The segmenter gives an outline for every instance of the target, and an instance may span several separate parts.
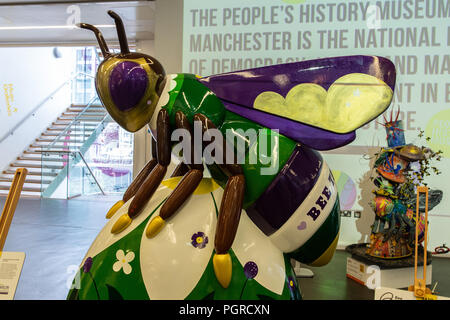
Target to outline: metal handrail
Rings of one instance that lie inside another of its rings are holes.
[[[91,169],[85,160],[81,152],[79,151],[77,151],[78,154],[85,164],[91,175],[99,188],[103,195],[105,195],[105,192],[104,192],[96,178]]]
[[[41,107],[45,105],[47,101],[51,99],[56,93],[69,83],[70,83],[80,75],[87,76],[92,78],[96,78],[93,76],[82,72],[78,72],[77,74],[71,77],[65,81],[53,91],[41,102],[34,108],[20,121],[12,128],[5,134],[0,138],[0,143],[2,142],[16,131],[28,118],[36,113]]]
[[[58,142],[59,138],[66,134],[69,130],[72,125],[87,111],[87,109],[91,107],[95,100],[99,99],[98,98],[97,96],[94,96],[88,103],[84,109],[69,123],[61,133],[59,133],[51,143],[43,147],[46,149],[49,149],[54,146],[55,143]]]
[[[40,150],[37,152],[46,153],[56,153],[61,154],[59,153],[73,154],[77,154],[81,157],[80,158],[84,163],[94,180],[103,195],[106,195],[102,188],[101,188],[100,184],[96,178],[90,167],[84,158],[81,152],[82,151],[78,151],[60,150]]]

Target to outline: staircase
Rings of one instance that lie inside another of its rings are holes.
[[[68,153],[62,153],[60,152],[79,151],[83,154],[95,140],[98,135],[103,129],[106,118],[109,118],[104,108],[100,105],[89,104],[91,105],[72,105],[68,108],[37,138],[28,147],[14,162],[10,163],[9,167],[0,174],[0,196],[7,196],[15,172],[18,167],[28,168],[28,173],[22,191],[22,196],[36,198],[41,197],[42,191],[49,187],[56,188],[58,183],[64,180],[64,176],[63,170],[67,164]],[[43,157],[42,151],[46,152]]]

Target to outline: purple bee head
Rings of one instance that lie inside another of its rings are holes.
[[[117,107],[122,111],[125,111],[130,109],[137,105],[144,95],[148,84],[148,77],[146,72],[142,66],[135,62],[129,61],[123,61],[114,68],[110,76],[109,87],[112,99]]]

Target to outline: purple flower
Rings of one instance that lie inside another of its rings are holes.
[[[291,290],[295,288],[295,282],[293,278],[294,277],[290,277],[289,275],[288,280],[289,286]]]
[[[289,289],[292,297],[295,297],[296,295],[297,288],[296,286],[296,282],[294,278],[290,276],[289,276],[287,280],[288,282]]]
[[[250,261],[246,263],[244,267],[244,273],[247,278],[247,279],[251,279],[255,278],[258,272],[258,267],[256,263],[252,261]]]
[[[83,266],[83,270],[86,274],[87,273],[89,272],[91,268],[93,263],[93,259],[90,257],[88,257],[85,262]]]
[[[192,240],[191,243],[195,248],[199,248],[200,249],[205,248],[208,242],[208,238],[203,232],[199,232],[192,235],[191,240]]]

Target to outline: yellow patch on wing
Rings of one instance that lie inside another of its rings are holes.
[[[288,93],[285,98],[276,92],[266,91],[257,96],[254,102],[254,108],[328,130],[339,133],[348,133],[360,127],[386,110],[392,100],[393,91],[385,82],[375,77],[366,74],[352,73],[341,77],[334,82],[327,91],[322,86],[312,83],[304,83],[294,86]]]

